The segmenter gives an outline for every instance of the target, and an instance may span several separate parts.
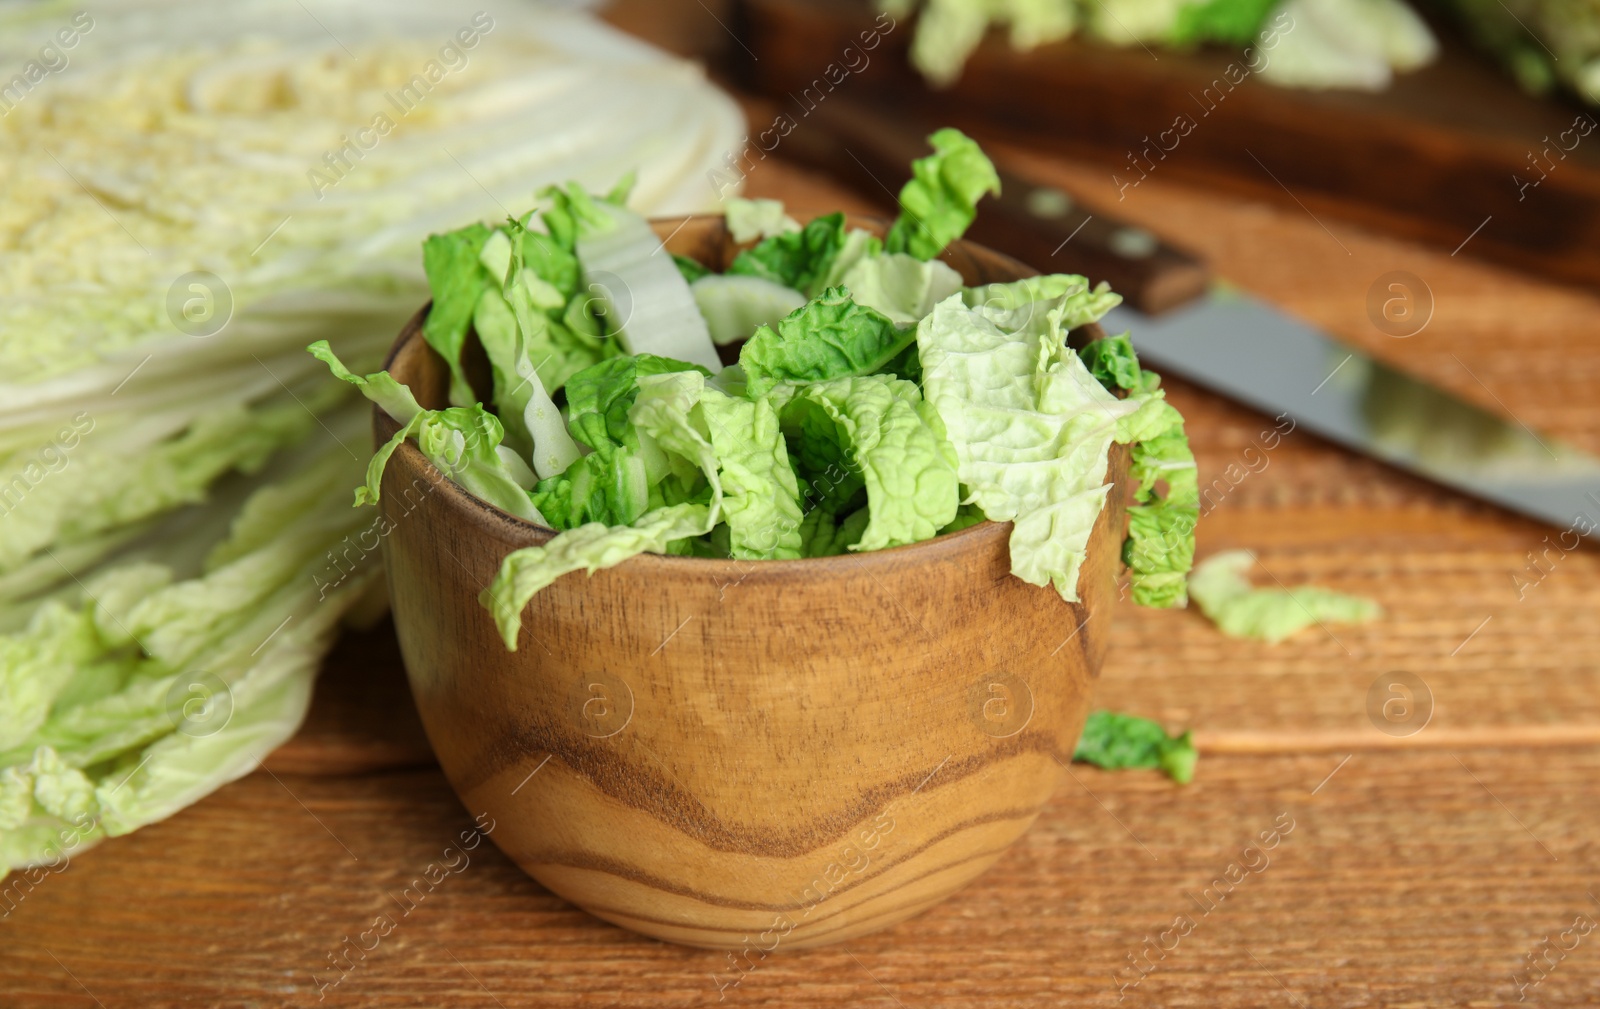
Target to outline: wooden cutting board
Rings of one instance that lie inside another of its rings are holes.
[[[983,139],[1005,139],[1095,160],[1117,179],[1118,204],[1140,202],[1151,178],[1183,178],[1413,238],[1444,252],[1458,251],[1573,283],[1600,286],[1600,116],[1564,100],[1537,100],[1522,93],[1496,67],[1445,30],[1443,57],[1422,71],[1399,76],[1384,93],[1284,89],[1253,78],[1243,54],[1211,49],[1189,53],[1069,41],[1018,54],[996,33],[977,49],[955,88],[932,91],[906,61],[914,25],[906,18],[880,34],[876,50],[862,52],[862,33],[872,34],[875,14],[867,0],[739,0],[723,65],[747,87],[772,95],[802,129],[808,110],[839,91],[938,125],[956,125]]]

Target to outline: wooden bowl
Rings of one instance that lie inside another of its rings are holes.
[[[1125,449],[1112,451],[1113,490],[1093,532],[1077,605],[1009,574],[1008,524],[985,523],[914,545],[833,558],[756,562],[644,555],[593,575],[569,574],[537,594],[526,609],[518,652],[506,651],[478,597],[508,552],[546,541],[553,533],[482,503],[443,478],[410,442],[394,454],[382,480],[383,548],[396,625],[416,705],[443,770],[464,804],[508,855],[548,889],[601,918],[647,935],[687,945],[742,951],[750,963],[772,951],[833,943],[888,927],[940,902],[984,871],[1032,824],[1072,755],[1106,645],[1124,527]],[[386,366],[428,406],[444,406],[447,371],[420,336],[421,312],[403,331]],[[725,265],[735,250],[719,216],[657,225],[670,251]],[[945,257],[971,284],[1014,280],[1034,272],[988,249],[959,242]],[[375,410],[375,435],[382,444],[397,426]]]

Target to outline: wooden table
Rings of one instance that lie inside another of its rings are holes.
[[[76,858],[0,923],[0,1006],[542,1006],[879,1005],[912,1009],[1078,1005],[1491,1006],[1516,1002],[1529,956],[1545,955],[1544,980],[1519,994],[1547,1005],[1600,1003],[1600,936],[1571,931],[1575,919],[1600,920],[1600,788],[1600,557],[1588,549],[1527,569],[1547,531],[1295,433],[1270,453],[1270,464],[1232,489],[1200,527],[1200,553],[1249,546],[1283,583],[1313,582],[1377,597],[1388,615],[1370,627],[1308,632],[1278,647],[1225,640],[1195,613],[1121,610],[1099,702],[1194,728],[1203,753],[1195,783],[1182,789],[1153,774],[1071,769],[1039,823],[986,877],[945,904],[889,931],[840,946],[733,965],[725,954],[660,945],[589,918],[536,885],[489,845],[402,916],[395,897],[472,823],[427,755],[387,629],[346,639],[322,683],[309,725],[261,771],[168,820]],[[1341,336],[1520,420],[1600,452],[1600,299],[1293,212],[1238,202],[1153,177],[1119,205],[1106,168],[1002,152],[1009,161],[1206,252],[1226,277]],[[1222,474],[1266,425],[1262,417],[1173,381],[1204,474]],[[1437,300],[1432,324],[1406,341],[1381,335],[1366,318],[1366,290],[1380,274],[1401,268],[1424,278]],[[1365,712],[1369,685],[1394,670],[1421,675],[1435,698],[1431,722],[1403,738],[1377,732]],[[883,209],[776,161],[751,174],[749,192],[786,198],[796,209]],[[329,957],[387,912],[400,924],[362,958],[336,968]],[[1262,853],[1257,837],[1277,825],[1279,844]]]

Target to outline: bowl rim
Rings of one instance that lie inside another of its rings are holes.
[[[906,560],[909,551],[919,551],[923,554],[967,552],[1009,536],[1012,522],[984,519],[968,527],[912,543],[872,550],[817,557],[773,559],[745,559],[689,556],[642,552],[613,567],[644,564],[661,565],[669,572],[680,571],[714,575],[720,572],[739,571],[739,582],[759,574],[782,576],[803,572],[838,574],[850,565],[861,564],[893,567]],[[470,493],[434,466],[408,438],[390,459],[390,468],[400,456],[435,483],[435,492],[444,491],[459,511],[465,508],[478,525],[497,525],[517,544],[513,549],[544,545],[562,532],[510,514]],[[433,304],[430,297],[405,324],[383,359],[383,370],[389,371],[400,354],[422,338],[422,324]],[[964,239],[956,239],[949,249],[979,249],[1015,269],[1018,280],[1040,275],[1039,271],[1008,255]],[[372,404],[374,432],[383,442],[391,439],[401,426],[376,403]],[[694,214],[650,219],[650,224],[675,223],[681,228],[696,222],[724,224],[723,214]],[[884,218],[846,214],[847,220],[870,221],[883,227]],[[1090,323],[1091,341],[1106,338],[1097,323]]]

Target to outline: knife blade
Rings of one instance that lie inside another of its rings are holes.
[[[1583,536],[1600,531],[1600,461],[1514,420],[1503,418],[1327,337],[1310,326],[1219,281],[1204,297],[1156,317],[1129,306],[1118,306],[1101,322],[1108,332],[1129,331],[1141,359],[1159,371],[1175,374],[1267,414],[1282,415],[1328,440],[1475,497]]]
[[[1007,172],[1001,167],[1002,196],[984,200],[968,237],[1048,272],[1076,272],[1110,284],[1126,301],[1101,322],[1108,333],[1128,330],[1141,357],[1159,371],[1170,372],[1270,415],[1286,414],[1307,431],[1463,493],[1592,539],[1600,534],[1600,461],[1395,369],[1212,277],[1200,257],[1139,227],[1125,223],[1056,189]],[[827,172],[872,198],[894,200],[912,159],[927,153],[923,129],[845,96],[832,96],[784,140],[784,155]]]

